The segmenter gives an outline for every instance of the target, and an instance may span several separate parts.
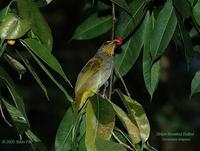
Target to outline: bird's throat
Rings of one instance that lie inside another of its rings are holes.
[[[111,45],[104,46],[102,49],[102,50],[105,54],[109,56],[113,56],[114,54],[115,46],[117,45],[113,44],[109,44]]]

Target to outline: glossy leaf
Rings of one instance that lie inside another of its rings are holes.
[[[85,137],[82,137],[79,143],[78,147],[78,151],[87,151],[85,144]]]
[[[37,63],[43,70],[48,76],[56,85],[64,94],[67,100],[71,102],[73,102],[73,99],[72,98],[60,83],[59,84],[53,76],[48,70],[36,56],[30,51],[29,51]]]
[[[86,114],[84,113],[81,118],[79,130],[79,133],[78,140],[83,139],[81,138],[85,137],[86,127]]]
[[[26,119],[23,115],[17,108],[12,105],[6,100],[3,97],[2,100],[5,106],[13,121],[13,122],[19,133],[19,134],[23,134],[25,132],[29,129],[29,127],[28,123]]]
[[[96,142],[96,151],[126,151],[126,149],[120,144],[110,141],[101,139],[97,139]]]
[[[130,11],[132,16],[131,16],[126,12],[122,12],[119,17],[116,27],[116,37],[122,37],[124,39],[128,37],[134,30],[139,24],[144,16],[146,11],[145,6],[146,6],[146,2],[145,0],[142,0],[138,1],[134,1],[129,5]]]
[[[17,90],[18,90],[15,84],[11,78],[5,70],[1,67],[0,68],[0,80],[1,78],[7,87],[14,101],[16,107],[22,114],[28,123],[28,118],[27,118],[25,110],[25,106],[22,98],[19,94]]]
[[[87,151],[95,151],[95,143],[97,131],[98,125],[98,121],[96,117],[95,112],[93,108],[91,100],[90,102],[89,100],[86,108],[86,128],[85,143]]]
[[[11,13],[10,13],[6,15],[2,21],[2,23],[0,25],[0,38],[3,39],[17,39],[23,36],[30,28],[30,22],[28,20],[22,19],[15,14]]]
[[[143,143],[146,142],[149,137],[150,133],[150,125],[148,119],[144,110],[141,104],[139,103],[135,100],[125,95],[120,91],[119,90],[117,91],[120,97],[123,101],[127,109],[130,116],[133,121],[135,121],[139,129],[141,138]]]
[[[197,72],[196,72],[195,76],[193,78],[191,85],[191,96],[195,94],[195,93],[199,93],[200,91],[200,71],[199,71]]]
[[[7,43],[3,43],[2,47],[0,44],[0,58],[4,52],[5,52],[7,47]]]
[[[95,95],[91,101],[95,112],[95,115],[98,121],[97,133],[97,137],[100,138],[107,140],[109,140],[111,138],[113,129],[114,128],[115,120],[115,113],[113,108],[111,104],[104,98],[99,95]]]
[[[95,144],[96,138],[100,138],[105,140],[109,140],[111,137],[115,122],[115,113],[111,104],[105,99],[98,95],[96,95],[90,99],[87,106],[86,113],[86,130],[85,141],[86,147],[88,151],[91,150],[95,149]]]
[[[45,19],[40,12],[37,6],[35,1],[33,0],[17,0],[17,7],[19,16],[30,21],[31,23],[31,33],[32,33],[30,37],[33,38],[37,38],[46,49],[44,49],[51,52],[52,50],[53,40],[52,36],[51,31]]]
[[[153,60],[157,59],[164,51],[167,47],[169,43],[170,42],[176,28],[177,22],[176,16],[174,10],[171,0],[170,0],[166,2],[163,9],[162,9],[158,15],[156,22],[155,20],[155,25],[154,29],[152,33],[151,40],[150,45],[151,43],[150,52],[151,50],[151,55],[153,58]]]
[[[196,4],[195,5],[192,10],[194,18],[197,24],[200,26],[200,0],[198,0]]]
[[[124,76],[132,67],[135,63],[139,56],[142,49],[143,43],[143,37],[144,25],[143,23],[140,27],[126,43],[121,47],[122,49],[120,54],[116,54],[115,57],[115,66],[119,72],[121,76]]]
[[[144,73],[143,73],[144,75],[145,85],[151,97],[152,100],[152,98],[154,93],[157,88],[160,76],[160,60],[156,61],[158,62],[155,62],[152,66],[147,64],[147,62],[144,63],[143,69]]]
[[[22,75],[26,72],[26,68],[17,60],[12,57],[6,53],[4,56],[4,57],[7,61],[13,68],[15,70],[19,73],[19,79],[21,79]]]
[[[144,42],[143,60],[143,74],[145,85],[152,99],[154,91],[156,90],[159,81],[160,69],[160,61],[153,62],[151,55],[150,48],[151,50],[151,37],[154,27],[154,18],[153,13],[150,17],[149,12],[146,14],[145,21],[145,25],[143,38]]]
[[[150,92],[152,98],[154,92],[157,88],[160,77],[160,60],[159,60],[154,63],[153,64],[151,70],[151,79],[150,83],[151,87],[151,91]]]
[[[69,151],[71,149],[72,137],[73,121],[74,121],[73,117],[73,113],[71,108],[69,108],[67,112],[65,114],[61,122],[60,123],[59,127],[56,134],[55,143],[55,151]]]
[[[73,36],[72,39],[84,40],[85,39],[91,39],[99,36],[107,32],[111,29],[112,25],[112,17],[110,16],[103,16],[101,17],[96,14],[93,14],[79,25],[75,31]]]
[[[178,0],[173,0],[173,2],[176,8],[177,8],[181,15],[184,20],[190,17],[192,12],[191,11],[191,7],[189,3],[188,4],[188,0],[180,0],[182,1]]]
[[[178,25],[180,33],[182,39],[182,43],[184,47],[185,53],[185,58],[187,62],[187,67],[189,71],[189,69],[190,63],[192,58],[193,52],[193,46],[192,41],[188,32],[184,24],[184,23],[180,18],[179,16],[178,18]]]
[[[28,59],[27,59],[20,54],[21,53],[17,51],[18,55],[19,55],[26,66],[35,79],[36,81],[43,91],[48,101],[49,99],[47,90],[45,86],[40,79],[40,78],[33,67],[32,66]]]
[[[20,40],[23,45],[29,49],[27,50],[30,50],[35,54],[47,64],[59,74],[65,79],[65,81],[69,83],[71,87],[71,84],[67,77],[66,76],[61,66],[55,57],[42,45],[35,39],[26,38],[28,39]]]
[[[31,141],[32,144],[32,148],[33,147],[40,150],[41,151],[47,151],[46,147],[44,145],[38,137],[29,129],[30,127],[28,121],[24,115],[22,114],[20,110],[9,103],[4,99],[2,99],[8,111],[8,112],[10,115],[17,129],[20,134],[24,134],[24,132]]]
[[[198,0],[188,0],[188,4],[189,2],[191,6],[194,6],[195,4]]]
[[[140,133],[138,127],[134,124],[123,110],[119,107],[113,103],[112,104],[112,105],[116,113],[116,114],[124,126],[128,132],[128,133],[132,140],[134,144],[136,144],[140,142],[141,140]]]

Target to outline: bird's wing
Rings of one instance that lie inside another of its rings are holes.
[[[79,74],[77,80],[75,89],[75,93],[83,86],[84,86],[85,83],[89,81],[87,80],[92,80],[96,73],[100,70],[102,65],[103,65],[103,59],[97,56],[94,57],[87,62],[87,63],[83,68]],[[98,81],[93,81],[96,82]],[[96,80],[98,80],[97,78]]]

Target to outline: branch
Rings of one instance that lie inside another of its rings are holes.
[[[120,144],[126,148],[132,151],[136,151],[128,145],[124,143],[116,136],[114,132],[112,132],[113,137],[117,140],[119,144]]]
[[[116,20],[115,9],[115,5],[112,1],[112,32],[111,39],[114,40],[115,36],[115,24]]]
[[[115,5],[112,1],[112,29],[111,40],[114,40],[115,36],[115,24],[116,20],[115,11]],[[109,93],[109,97],[108,97],[110,101],[112,92],[113,77],[113,73],[114,67],[112,67],[112,72],[110,78]]]
[[[116,74],[120,79],[123,85],[128,96],[129,97],[131,97],[127,87],[122,77],[116,67],[115,66],[115,70]]]

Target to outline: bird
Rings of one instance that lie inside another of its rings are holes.
[[[119,38],[113,40],[104,42],[100,47],[97,52],[86,64],[82,69],[78,75],[77,80],[75,86],[75,106],[78,111],[81,109],[86,102],[88,98],[93,96],[107,81],[111,75],[113,69],[114,63],[114,51],[117,44],[118,46],[122,45],[122,40],[123,39]]]

